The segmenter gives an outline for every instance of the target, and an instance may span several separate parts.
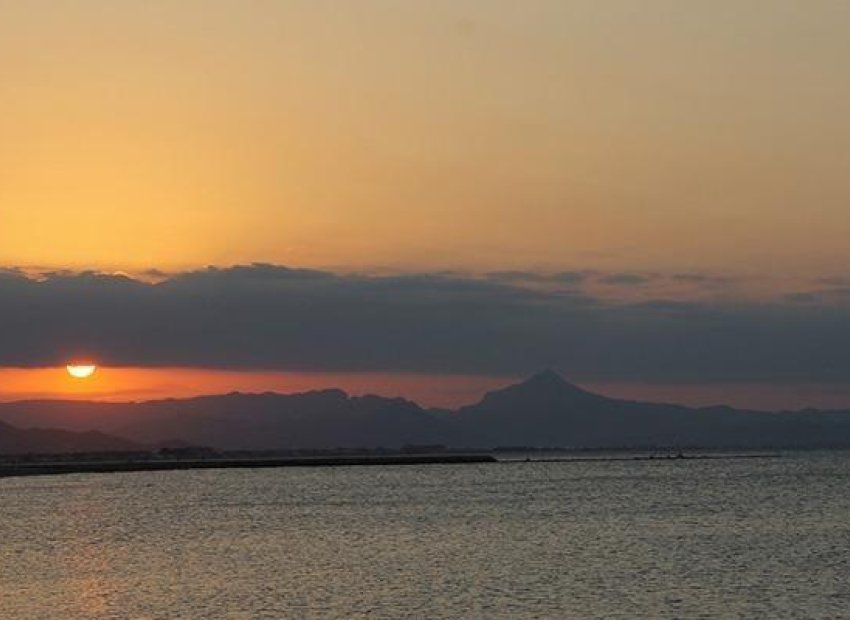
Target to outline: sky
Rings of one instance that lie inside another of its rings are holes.
[[[767,406],[850,405],[850,178],[846,173],[850,148],[850,4],[841,0],[606,0],[298,1],[246,0],[0,0],[0,330],[0,399],[95,392],[39,377],[82,355],[125,373],[95,393],[100,397],[185,394],[197,389],[286,389],[342,382],[354,392],[388,389],[438,404],[471,400],[497,383],[552,366],[575,380],[626,396]]]

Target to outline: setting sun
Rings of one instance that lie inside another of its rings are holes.
[[[97,368],[94,364],[72,364],[66,366],[66,370],[71,377],[78,379],[84,379],[92,376],[95,372]]]

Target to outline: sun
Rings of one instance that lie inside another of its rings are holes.
[[[93,364],[70,364],[66,366],[67,373],[72,377],[78,379],[84,379],[92,376],[98,368]]]

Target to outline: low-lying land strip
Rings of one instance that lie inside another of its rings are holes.
[[[482,463],[497,462],[493,456],[486,454],[394,454],[387,455],[302,456],[292,457],[244,458],[216,458],[156,460],[60,461],[8,461],[0,464],[0,477],[81,473],[133,472],[196,469],[306,467],[382,465],[456,464],[467,463]]]

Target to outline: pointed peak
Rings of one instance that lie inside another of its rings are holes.
[[[541,385],[545,384],[558,385],[570,385],[561,375],[551,368],[546,368],[532,375],[522,382],[526,384],[536,384]]]
[[[543,398],[550,399],[579,398],[597,398],[597,396],[567,381],[556,371],[549,369],[545,369],[518,383],[485,394],[483,402],[491,402],[498,400],[521,398],[530,398],[534,399]]]
[[[567,380],[558,372],[550,368],[547,368],[532,375],[525,380],[513,386],[514,388],[523,392],[529,392],[541,394],[550,394],[591,396],[595,397],[598,396]]]

